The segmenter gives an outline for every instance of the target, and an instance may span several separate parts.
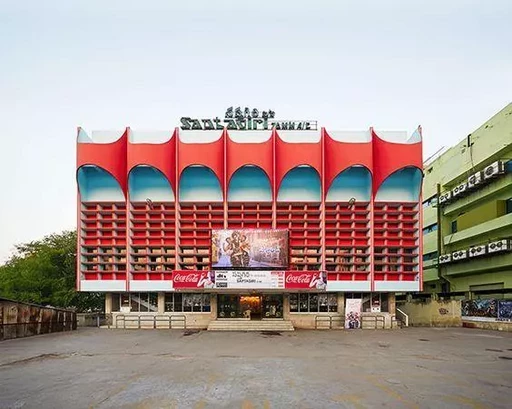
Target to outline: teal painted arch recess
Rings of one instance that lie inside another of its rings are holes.
[[[191,165],[183,170],[180,178],[179,189],[179,202],[219,202],[223,201],[223,195],[220,182],[215,174],[210,168],[200,165]]]
[[[369,170],[363,166],[353,166],[339,173],[333,181],[327,192],[326,199],[327,202],[346,202],[354,199],[357,201],[368,202],[371,200],[372,188],[372,176]]]
[[[125,196],[117,180],[107,171],[100,167],[93,165],[83,165],[77,171],[77,179],[81,200],[83,202],[120,202],[125,201]]]
[[[234,173],[229,182],[228,193],[228,201],[233,202],[268,202],[272,201],[272,190],[269,178],[261,168],[256,166],[247,165],[241,167]]]
[[[420,196],[422,180],[423,175],[421,170],[415,167],[404,167],[394,172],[386,178],[376,192],[375,201],[390,202],[415,202],[419,200]]]
[[[296,167],[287,172],[282,181],[278,191],[277,200],[279,202],[321,202],[321,181],[318,172],[310,166],[302,166]]]
[[[128,178],[129,200],[134,202],[150,200],[154,202],[167,202],[174,201],[175,195],[169,182],[163,173],[157,169],[153,167],[145,165],[138,165],[131,169]]]

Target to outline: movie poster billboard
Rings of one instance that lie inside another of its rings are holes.
[[[212,230],[212,267],[217,269],[222,268],[228,269],[267,268],[287,268],[288,264],[288,231],[279,229],[243,229],[239,230]]]
[[[357,329],[361,328],[361,317],[362,299],[348,299],[347,297],[345,307],[345,329]]]

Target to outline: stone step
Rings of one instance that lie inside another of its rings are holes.
[[[209,323],[209,328],[257,328],[255,329],[263,328],[267,329],[278,328],[290,328],[294,327],[290,324],[271,325],[247,325],[239,324],[235,325],[221,324],[222,325],[212,323],[210,325]]]
[[[276,321],[260,321],[238,320],[218,320],[210,322],[207,330],[214,331],[288,331],[294,331],[294,328],[291,322],[282,320]]]
[[[223,321],[215,320],[210,322],[210,324],[223,325],[228,325],[233,326],[231,325],[254,326],[277,326],[290,323],[290,321],[279,321],[275,322],[265,321]]]

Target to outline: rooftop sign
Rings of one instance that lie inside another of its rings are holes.
[[[272,110],[260,111],[255,108],[251,109],[247,107],[243,109],[239,107],[235,108],[229,107],[226,111],[223,119],[217,117],[210,119],[199,119],[188,117],[182,117],[180,121],[182,130],[221,130],[225,127],[229,130],[269,130],[273,129],[282,130],[317,130],[317,121],[305,120],[279,120],[275,119],[275,112]]]

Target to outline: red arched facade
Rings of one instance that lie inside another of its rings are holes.
[[[422,167],[422,143],[397,143],[383,140],[370,128],[371,137],[368,142],[336,141],[323,127],[318,142],[285,142],[275,129],[267,141],[243,143],[233,141],[227,129],[219,130],[219,138],[209,143],[186,143],[180,140],[180,131],[176,129],[169,133],[169,140],[163,143],[128,143],[129,128],[125,130],[117,141],[105,144],[77,142],[77,169],[84,165],[95,165],[104,169],[114,177],[128,198],[127,178],[131,169],[139,165],[149,165],[160,171],[168,180],[174,192],[174,203],[141,204],[136,210],[128,201],[125,210],[125,231],[123,251],[126,275],[126,289],[133,289],[132,281],[142,281],[135,287],[139,291],[164,291],[172,289],[172,272],[183,268],[203,270],[209,268],[210,230],[217,228],[290,228],[298,232],[290,244],[299,253],[301,248],[312,257],[304,255],[289,267],[300,271],[316,268],[330,272],[330,280],[341,284],[333,286],[339,291],[407,291],[412,287],[400,283],[416,281],[421,285],[421,239],[420,200],[416,203],[398,203],[398,212],[403,215],[406,234],[393,242],[385,233],[384,213],[397,211],[396,203],[381,203],[376,208],[372,199],[368,204],[356,203],[351,209],[352,234],[348,230],[349,223],[339,223],[348,214],[345,203],[325,203],[326,193],[337,175],[352,166],[364,166],[371,172],[373,196],[385,179],[395,171],[404,167]],[[227,203],[227,192],[229,181],[235,172],[245,165],[257,166],[267,174],[273,191],[272,203]],[[319,172],[322,188],[322,199],[320,203],[298,204],[291,202],[280,204],[276,202],[277,192],[285,175],[292,169],[306,164]],[[220,182],[223,202],[179,204],[179,180],[184,169],[193,165],[201,165],[211,169]],[[387,270],[385,264],[377,264],[383,255],[376,256],[376,250],[402,246],[413,250],[415,267],[411,270],[400,265],[398,274]],[[150,255],[146,259],[146,270],[139,272],[134,270],[134,263],[130,261],[135,240],[139,238],[149,249],[153,244],[167,252],[161,259],[161,268],[153,272]],[[359,262],[354,255],[350,266],[355,269],[367,263],[366,270],[343,271],[343,262],[329,258],[331,250],[351,248],[355,251],[364,243],[367,248],[367,261]],[[78,261],[78,286],[90,279],[103,282],[109,281],[95,274],[85,277],[83,265]],[[300,213],[307,222],[302,231],[289,222]],[[85,215],[83,205],[79,203],[79,225],[83,227]],[[147,227],[143,235],[132,226],[136,222]],[[338,226],[335,234],[329,234],[329,223]],[[365,221],[369,227],[364,238],[361,234]],[[82,230],[80,229],[80,248],[85,248]],[[110,289],[106,283],[97,287],[99,291]],[[357,225],[357,218],[367,210],[365,215]],[[357,206],[366,206],[364,211]],[[348,244],[348,232],[351,240]]]
[[[177,186],[176,173],[176,152],[177,130],[172,131],[174,132],[169,132],[169,141],[162,143],[137,143],[129,142],[127,146],[127,167],[128,173],[135,167],[139,165],[145,165],[150,166],[158,170],[166,177],[174,192]]]

